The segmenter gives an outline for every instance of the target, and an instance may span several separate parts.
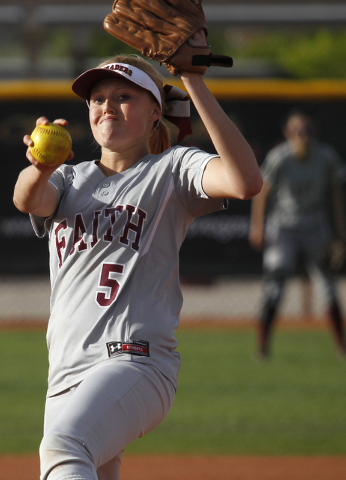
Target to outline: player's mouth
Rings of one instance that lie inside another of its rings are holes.
[[[100,122],[100,124],[108,121],[117,121],[119,120],[116,116],[112,115],[108,115],[104,117],[100,120],[99,124]]]

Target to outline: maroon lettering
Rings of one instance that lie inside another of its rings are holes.
[[[122,233],[119,238],[119,243],[126,246],[130,245],[133,250],[139,251],[144,224],[147,217],[147,213],[139,208],[131,205],[116,205],[118,206],[105,208],[104,211],[98,210],[94,211],[93,221],[87,227],[81,213],[75,215],[73,230],[73,240],[71,249],[69,255],[73,255],[76,251],[81,252],[93,247],[101,240],[105,242],[114,242],[114,226],[119,220],[123,226],[124,219],[118,220],[122,213],[127,214],[127,219]],[[59,268],[63,265],[63,253],[67,246],[68,238],[65,232],[68,228],[67,223],[67,219],[63,219],[57,226],[54,231],[56,248]],[[103,235],[99,232],[101,215],[109,219],[109,227],[106,226],[102,228],[108,228]]]
[[[123,274],[124,266],[122,265],[111,263],[104,263],[102,266],[101,276],[100,278],[99,287],[107,291],[98,291],[96,297],[96,302],[102,307],[107,307],[111,305],[115,300],[120,286],[119,282],[112,276],[115,274]]]
[[[125,73],[130,76],[132,76],[133,71],[127,67],[126,67],[122,65],[114,64],[116,65],[112,64],[111,65],[103,67],[103,68],[114,71],[120,71]]]
[[[116,218],[116,212],[122,213],[121,212],[123,211],[123,207],[124,206],[120,205],[119,206],[110,208],[106,208],[104,211],[104,216],[106,217],[110,217],[111,225],[104,236],[104,241],[113,242],[112,227],[114,225]]]
[[[60,230],[64,230],[67,229],[67,221],[65,218],[64,220],[60,222],[58,226],[56,227],[55,232],[56,245],[57,253],[59,260],[59,269],[62,265],[62,252],[66,247],[66,240],[64,235],[62,235],[60,241],[59,238],[59,234]]]
[[[77,214],[75,217],[74,233],[73,246],[70,255],[74,253],[77,243],[79,243],[78,250],[78,251],[82,251],[87,249],[87,245],[83,239],[83,237],[86,233],[86,228],[83,219],[82,214]]]
[[[94,213],[94,217],[92,227],[92,239],[91,246],[92,248],[97,244],[98,240],[98,230],[99,220],[99,216],[101,213],[101,211],[95,211]]]
[[[119,239],[120,243],[121,243],[127,246],[129,243],[128,235],[130,230],[134,231],[136,234],[135,239],[131,246],[134,250],[138,251],[139,249],[140,241],[143,228],[144,221],[147,215],[144,211],[137,207],[138,223],[137,225],[131,221],[135,210],[135,207],[131,205],[126,205],[126,208],[128,216],[127,222],[122,235]]]

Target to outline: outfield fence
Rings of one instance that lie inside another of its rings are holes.
[[[220,278],[201,284],[186,282],[182,278],[182,289],[184,300],[181,316],[181,323],[213,322],[237,322],[244,323],[255,320],[261,306],[263,285],[261,278]],[[49,316],[50,285],[48,276],[28,275],[24,276],[0,276],[0,326],[12,323],[47,323]],[[308,319],[313,322],[320,322],[325,320],[326,302],[318,281],[315,281],[311,284],[303,278],[295,277],[288,281],[280,309],[280,316],[292,322],[299,322]],[[336,280],[341,302],[342,308],[346,313],[346,277],[341,277]]]
[[[17,211],[12,203],[13,187],[20,170],[27,165],[22,137],[33,128],[36,118],[44,114],[53,119],[68,115],[69,130],[73,139],[76,162],[94,159],[97,153],[91,149],[91,138],[85,103],[72,94],[70,80],[13,80],[0,83],[0,136],[3,158],[9,158],[0,181],[3,202],[0,214],[0,324],[11,322],[47,322],[49,315],[48,249],[45,241],[36,239],[27,216]],[[231,322],[253,320],[258,314],[262,301],[261,255],[250,247],[248,239],[251,201],[235,201],[230,201],[228,210],[196,219],[189,231],[180,252],[183,296],[182,322],[213,321],[219,320]],[[346,103],[346,80],[245,79],[207,78],[208,86],[220,102],[226,113],[240,128],[249,142],[260,165],[268,150],[282,139],[282,121],[291,109],[301,109],[314,118],[322,141],[332,144],[346,162],[346,139],[343,121]],[[307,317],[322,321],[325,311],[325,303],[317,282],[311,293],[310,285],[299,276],[288,282],[280,312],[283,316],[296,321]],[[192,109],[193,134],[184,141],[186,146],[197,145],[207,151],[213,151],[213,147],[196,114]],[[337,280],[343,308],[346,313],[346,265],[344,265]],[[181,82],[173,78],[171,83],[181,87]]]

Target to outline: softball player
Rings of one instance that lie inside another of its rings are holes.
[[[285,282],[289,274],[293,272],[299,255],[303,255],[309,275],[319,277],[329,305],[329,314],[339,351],[345,356],[344,328],[334,283],[326,268],[326,253],[333,239],[328,216],[328,204],[331,197],[335,218],[336,235],[344,242],[346,234],[342,204],[340,184],[344,177],[344,169],[335,150],[328,145],[317,142],[313,136],[313,125],[310,119],[298,112],[290,115],[284,130],[286,141],[269,152],[262,166],[264,185],[260,194],[253,200],[250,233],[250,243],[258,250],[264,249],[263,265],[264,269],[264,303],[260,317],[259,353],[261,358],[269,355],[269,345],[270,335],[283,291]],[[267,206],[268,210],[266,235],[264,226]]]
[[[211,155],[195,148],[169,147],[169,136],[161,118],[166,109],[162,78],[146,61],[137,57],[118,56],[79,76],[73,84],[73,92],[87,100],[92,134],[101,147],[100,159],[71,166],[66,164],[56,169],[42,166],[35,161],[28,150],[27,157],[32,165],[20,173],[15,189],[14,202],[19,210],[29,213],[38,237],[49,231],[51,283],[51,312],[47,334],[50,364],[43,439],[40,448],[41,480],[118,480],[122,452],[129,443],[154,428],[165,418],[174,398],[180,361],[174,332],[178,326],[182,297],[179,283],[178,252],[189,226],[194,218],[223,208],[223,199],[231,197],[247,199],[260,191],[262,179],[250,147],[208,90],[201,75],[185,73],[181,77],[215,145],[218,155]],[[28,147],[33,144],[27,135],[23,140]],[[48,123],[47,118],[40,118],[37,123]],[[67,121],[60,119],[55,122],[65,126]]]

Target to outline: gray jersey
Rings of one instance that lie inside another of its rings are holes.
[[[335,183],[340,183],[344,176],[344,167],[336,151],[328,145],[317,142],[313,142],[309,156],[306,161],[301,161],[292,153],[289,142],[284,142],[269,152],[261,168],[263,178],[271,184],[272,188],[269,206],[268,225],[274,229],[281,228],[308,229],[319,224],[328,222],[327,208],[331,185]]]
[[[64,165],[54,172],[50,180],[57,189],[59,201],[57,210],[53,216],[47,219],[31,216],[36,233],[42,237],[47,229],[49,236],[51,282],[51,312],[47,334],[50,366],[48,396],[54,395],[76,384],[99,365],[109,361],[137,361],[154,365],[175,384],[180,364],[174,333],[178,325],[182,299],[179,281],[179,250],[189,226],[195,217],[222,209],[223,201],[209,199],[202,189],[202,177],[205,166],[213,156],[194,148],[174,147],[157,156],[149,155],[122,173],[106,177],[94,162],[85,162],[76,166]]]

